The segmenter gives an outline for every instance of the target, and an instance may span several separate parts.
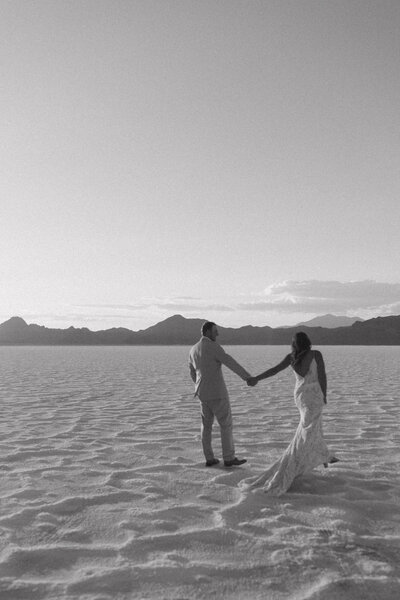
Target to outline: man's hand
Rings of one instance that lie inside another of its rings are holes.
[[[246,381],[248,386],[253,387],[258,383],[258,379],[255,377],[249,377]]]

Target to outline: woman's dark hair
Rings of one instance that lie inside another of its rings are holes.
[[[310,350],[312,345],[310,340],[306,333],[300,331],[293,335],[291,346],[292,350],[291,354],[292,360],[292,365],[296,364],[301,361],[304,355]]]

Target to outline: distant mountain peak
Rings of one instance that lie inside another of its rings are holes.
[[[28,326],[24,319],[18,316],[14,316],[9,319],[0,325],[3,327],[8,329],[12,329],[16,330]]]
[[[352,317],[328,314],[317,316],[311,320],[299,323],[295,326],[317,327],[332,328],[343,327],[347,327],[352,325],[356,322],[361,322],[364,320],[356,316]]]
[[[179,314],[174,314],[176,315],[173,315],[164,320],[164,322],[182,322],[186,320],[183,316]]]

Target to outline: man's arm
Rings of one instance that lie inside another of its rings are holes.
[[[191,362],[189,360],[189,363],[190,375],[193,382],[196,383],[196,371]]]
[[[220,362],[226,366],[244,380],[247,380],[251,375],[234,359],[230,355],[226,353],[220,345],[216,343],[216,357]]]

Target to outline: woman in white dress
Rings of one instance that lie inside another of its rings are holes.
[[[311,341],[304,332],[299,332],[294,335],[292,342],[292,352],[285,357],[279,364],[248,380],[248,385],[254,386],[261,380],[271,377],[290,366],[293,370],[296,378],[294,393],[295,403],[300,413],[300,421],[294,437],[281,458],[259,477],[244,480],[241,485],[250,488],[261,487],[266,493],[279,496],[287,491],[296,477],[305,473],[322,464],[327,467],[329,463],[337,463],[338,459],[330,455],[322,432],[322,414],[323,408],[326,403],[327,383],[324,361],[321,353],[311,349]]]

